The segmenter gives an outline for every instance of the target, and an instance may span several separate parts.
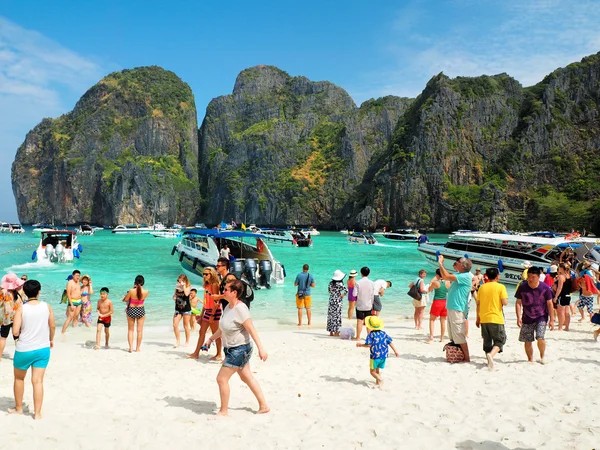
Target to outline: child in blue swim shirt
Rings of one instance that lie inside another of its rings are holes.
[[[365,318],[365,324],[369,332],[364,344],[356,343],[357,347],[370,347],[370,373],[376,380],[376,384],[381,389],[383,385],[383,380],[380,373],[380,369],[384,369],[388,355],[388,346],[391,347],[397,358],[399,354],[392,342],[392,338],[383,330],[384,326],[383,321],[377,316],[369,316]]]

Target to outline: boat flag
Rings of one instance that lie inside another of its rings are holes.
[[[244,223],[241,224],[241,229],[244,231],[246,231],[246,227]]]

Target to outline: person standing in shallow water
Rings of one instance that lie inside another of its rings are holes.
[[[128,326],[128,335],[129,353],[133,352],[133,341],[134,331],[137,331],[136,348],[135,352],[140,352],[141,345],[143,334],[143,327],[145,319],[145,301],[149,293],[149,291],[143,288],[145,281],[143,275],[138,275],[135,279],[133,288],[129,290],[123,300],[127,305],[126,311]]]
[[[441,331],[440,342],[443,342],[446,331],[446,325],[447,315],[446,302],[447,292],[450,287],[450,283],[442,279],[440,268],[436,269],[436,274],[429,284],[428,292],[433,292],[433,298],[430,310],[429,326],[430,332],[429,339],[425,342],[430,343],[434,341],[434,327],[436,319],[439,317],[440,321]]]
[[[331,336],[339,336],[342,323],[342,306],[343,298],[348,291],[344,285],[343,280],[345,275],[341,270],[336,270],[328,287],[329,295],[329,299],[327,321],[327,332],[328,330]]]
[[[312,303],[311,288],[315,288],[315,282],[313,276],[309,274],[309,264],[304,264],[301,273],[298,274],[293,285],[297,287],[296,300],[296,304],[298,311],[298,326],[302,326],[302,308],[306,309],[307,319],[308,324],[310,327],[312,316],[311,309]]]

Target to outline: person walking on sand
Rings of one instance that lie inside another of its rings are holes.
[[[82,302],[81,298],[80,275],[80,270],[73,270],[71,279],[68,280],[66,288],[66,295],[68,303],[67,308],[67,318],[62,328],[61,334],[65,334],[68,327],[73,321],[73,327],[75,327],[77,323],[81,309]]]
[[[206,267],[203,269],[204,289],[204,302],[199,321],[200,329],[196,348],[193,353],[188,355],[189,358],[198,359],[202,346],[205,341],[206,331],[210,328],[213,335],[218,331],[220,321],[222,314],[221,302],[214,300],[216,294],[221,295],[218,276],[216,270],[212,267]],[[217,354],[211,360],[218,361],[222,359],[222,341],[219,339],[216,340],[217,348]]]
[[[101,335],[102,327],[104,327],[105,335],[105,348],[109,348],[110,328],[112,319],[112,315],[114,312],[114,307],[112,301],[108,298],[109,290],[107,287],[102,287],[100,291],[100,299],[97,305],[98,320],[97,321],[96,344],[93,349],[97,351],[100,347]]]
[[[384,323],[378,316],[369,316],[365,318],[365,324],[370,333],[368,334],[364,344],[360,343],[355,344],[358,347],[366,347],[370,348],[370,373],[376,380],[376,385],[381,389],[383,386],[383,380],[380,371],[385,368],[386,362],[388,355],[388,346],[391,347],[397,358],[399,354],[392,341],[392,339],[384,330]]]
[[[354,340],[360,340],[365,318],[371,315],[373,304],[375,291],[373,282],[368,279],[371,270],[366,266],[361,268],[361,279],[356,281],[355,286],[355,291],[357,296],[356,307],[356,316],[357,320],[356,333]]]
[[[569,331],[570,322],[571,316],[570,311],[572,282],[569,268],[566,263],[560,263],[558,266],[558,274],[555,280],[556,286],[556,291],[553,298],[553,302],[557,304],[558,320],[558,331]],[[554,328],[553,323],[551,323],[550,328]]]
[[[452,284],[448,291],[446,305],[448,313],[448,332],[450,340],[461,347],[464,355],[464,362],[470,362],[470,358],[466,335],[466,316],[473,275],[470,272],[473,263],[467,258],[462,257],[453,263],[453,268],[458,272],[455,274],[450,274],[443,265],[444,259],[443,254],[438,257],[439,268],[443,279],[452,282]]]
[[[0,302],[0,361],[6,345],[6,341],[10,333],[17,310],[23,306],[23,300],[19,292],[25,282],[17,277],[15,273],[9,273],[3,277],[1,281]]]
[[[429,328],[430,332],[429,339],[425,342],[430,343],[434,341],[434,325],[439,316],[441,331],[440,342],[443,342],[446,331],[446,323],[447,315],[446,302],[447,292],[450,287],[450,282],[443,280],[441,274],[440,270],[438,267],[435,277],[430,281],[428,290],[431,294],[433,290],[433,301],[430,309]]]
[[[409,284],[409,289],[416,285],[421,295],[422,296],[420,300],[413,299],[415,329],[420,330],[422,329],[422,323],[424,316],[424,310],[427,305],[429,288],[425,283],[425,278],[427,274],[426,269],[421,269],[418,274],[418,278],[413,282]]]
[[[249,362],[252,355],[252,339],[258,348],[259,358],[263,361],[267,361],[268,355],[262,345],[261,341],[252,321],[248,307],[241,300],[245,287],[239,279],[226,284],[223,293],[229,304],[224,310],[218,331],[209,338],[205,344],[207,348],[220,337],[223,341],[225,358],[216,380],[218,384],[221,403],[217,416],[227,416],[230,394],[229,380],[236,372],[240,378],[250,389],[259,403],[258,413],[261,414],[270,412],[258,381],[253,377]]]
[[[92,305],[91,296],[94,292],[92,286],[92,281],[89,275],[86,274],[81,277],[81,296],[82,302],[79,320],[82,323],[88,328],[92,322],[92,313],[93,309]]]
[[[307,325],[310,326],[312,317],[311,309],[312,303],[311,288],[315,288],[315,281],[312,275],[308,273],[309,268],[309,264],[304,264],[301,272],[296,277],[294,284],[297,288],[296,299],[296,305],[298,312],[298,326],[302,326],[302,309],[306,309],[307,319]]]
[[[143,327],[145,319],[145,301],[149,293],[149,291],[143,288],[145,281],[144,277],[142,275],[138,275],[135,279],[133,288],[129,290],[123,300],[127,305],[126,311],[128,326],[128,335],[129,353],[133,352],[133,343],[134,329],[136,332],[136,352],[140,352],[143,335]]]
[[[355,286],[357,271],[353,269],[349,272],[349,276],[347,284],[348,294],[348,319],[351,320],[354,312],[357,298],[356,293],[354,288]]]
[[[477,313],[476,326],[481,328],[481,332],[483,340],[483,349],[485,353],[489,370],[493,369],[494,364],[493,359],[496,354],[501,353],[506,342],[503,307],[508,305],[508,295],[505,286],[499,283],[500,274],[497,268],[487,268],[486,273],[489,282],[480,286],[476,297],[477,307]]]
[[[190,319],[190,332],[196,331],[195,330],[197,316],[194,314],[194,310],[197,310],[197,306],[199,299],[197,295],[197,289],[193,288],[191,288],[189,298],[191,310],[192,313]]]
[[[34,420],[42,419],[43,387],[43,379],[50,357],[50,349],[54,346],[55,323],[53,311],[49,304],[38,300],[41,286],[37,280],[29,280],[23,285],[23,290],[28,300],[22,307],[18,309],[15,315],[13,327],[13,335],[17,340],[13,362],[14,370],[14,389],[15,409],[9,409],[9,414],[23,414],[24,382],[28,369],[32,367],[32,377],[34,408]]]
[[[344,285],[343,281],[345,274],[340,270],[336,270],[328,287],[329,295],[329,299],[327,319],[327,330],[330,334],[330,336],[339,336],[342,323],[342,306],[343,298],[348,291]]]
[[[540,363],[545,364],[545,352],[546,348],[545,337],[545,331],[547,326],[549,311],[552,306],[553,297],[551,288],[545,284],[540,282],[540,268],[535,266],[528,269],[528,273],[527,280],[519,285],[515,294],[516,300],[515,307],[517,319],[517,326],[521,328],[519,336],[519,341],[524,343],[525,351],[529,362],[533,362],[533,343],[535,338],[540,354]]]
[[[176,342],[173,348],[179,347],[180,343],[180,338],[179,323],[183,317],[185,340],[186,338],[185,345],[189,345],[190,336],[191,332],[190,328],[191,308],[190,298],[191,286],[189,279],[185,274],[181,274],[178,278],[175,287],[175,292],[173,296],[173,299],[175,303],[175,310],[173,318],[173,330],[176,338]]]
[[[591,270],[591,264],[588,260],[580,264],[579,277],[576,282],[581,291],[577,304],[581,317],[578,321],[582,323],[585,318],[585,309],[587,309],[590,320],[593,315],[594,295],[598,295],[599,291],[596,287],[594,276]]]
[[[374,282],[374,290],[373,313],[374,316],[379,316],[382,309],[381,297],[383,297],[386,289],[392,287],[392,282],[381,279]]]

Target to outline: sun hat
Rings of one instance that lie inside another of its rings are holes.
[[[91,282],[91,277],[87,274],[85,274],[79,279],[84,280],[82,279],[87,278],[89,282],[90,280]]]
[[[528,268],[532,267],[532,263],[528,261],[526,261],[521,264],[523,268]]]
[[[365,318],[365,325],[368,329],[377,331],[378,330],[383,330],[384,328],[384,324],[382,320],[377,316],[369,316]]]
[[[358,275],[358,272],[354,269],[349,272],[349,277],[354,277]]]
[[[332,280],[337,281],[342,281],[345,276],[345,274],[340,270],[336,270],[333,275]]]
[[[556,265],[551,265],[550,268],[550,273],[557,273],[558,269],[558,266]]]
[[[26,281],[20,279],[17,275],[13,273],[9,273],[2,278],[1,283],[2,288],[8,290],[16,290],[21,288]]]

